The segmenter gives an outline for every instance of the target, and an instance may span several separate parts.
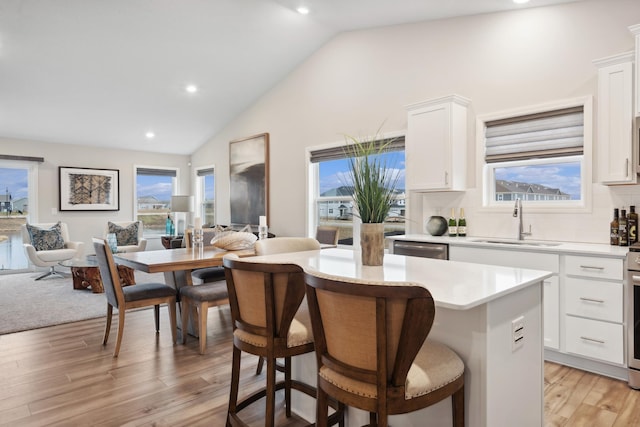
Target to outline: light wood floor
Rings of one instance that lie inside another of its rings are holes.
[[[231,361],[231,325],[228,307],[212,308],[209,313],[208,353],[201,357],[197,350],[197,340],[191,336],[186,345],[172,345],[165,311],[161,311],[161,334],[155,336],[152,311],[147,310],[128,313],[122,347],[118,359],[112,359],[115,331],[105,349],[101,343],[105,319],[97,319],[36,330],[0,336],[0,426],[223,426],[225,420]],[[640,392],[629,389],[624,383],[548,362],[545,366],[545,417],[547,426],[640,426]],[[255,390],[263,384],[264,375],[254,376],[257,358],[248,355],[243,360],[241,393]],[[284,419],[284,411],[279,409],[277,425],[295,427],[305,425],[300,419]],[[256,425],[262,425],[262,404],[254,405],[257,410],[246,414],[247,420]],[[280,409],[283,405],[281,397],[278,402]]]

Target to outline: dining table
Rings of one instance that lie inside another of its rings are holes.
[[[231,251],[221,249],[211,246],[207,246],[200,250],[193,248],[182,248],[120,253],[113,254],[116,263],[147,273],[164,273],[164,282],[179,291],[180,287],[193,285],[191,277],[191,271],[201,268],[221,266],[224,255],[232,253],[240,257],[248,257],[256,254],[253,248]],[[198,336],[197,330],[194,319],[198,318],[193,307],[187,331],[190,335]],[[177,321],[179,329],[182,329],[180,312],[182,308],[179,302]]]

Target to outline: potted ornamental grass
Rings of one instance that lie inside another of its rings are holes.
[[[392,164],[388,164],[389,160],[385,154],[389,152],[394,139],[378,138],[379,132],[373,137],[367,138],[358,138],[346,135],[345,137],[347,144],[344,150],[348,160],[347,187],[351,189],[353,200],[357,213],[353,213],[361,219],[360,239],[362,260],[363,265],[370,265],[377,266],[382,265],[384,253],[384,221],[388,216],[396,195],[396,187],[400,177],[398,169]]]

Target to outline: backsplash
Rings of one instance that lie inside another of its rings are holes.
[[[591,208],[575,211],[559,209],[557,213],[546,211],[538,212],[527,202],[523,201],[523,224],[526,232],[531,224],[532,235],[526,239],[572,242],[609,244],[609,227],[613,213],[613,208],[627,209],[631,205],[640,206],[640,185],[620,186],[605,186],[598,184],[593,184],[591,195]],[[426,222],[431,215],[440,215],[447,218],[452,207],[458,211],[464,207],[467,224],[467,235],[474,237],[517,238],[519,219],[513,216],[513,205],[502,208],[482,208],[482,190],[472,189],[464,192],[425,193],[412,195],[409,202],[416,204],[415,209],[411,208],[412,213],[422,213],[420,221],[416,217],[412,217],[407,231],[427,234],[425,227]]]

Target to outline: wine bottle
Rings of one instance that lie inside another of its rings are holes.
[[[618,222],[619,222],[619,246],[628,246],[628,221],[626,213],[626,210],[622,209]]]
[[[457,224],[455,216],[455,210],[453,207],[451,210],[451,214],[448,223],[448,232],[449,236],[453,237],[457,236]]]
[[[619,212],[618,208],[614,208],[614,217],[610,224],[610,244],[616,246],[620,245],[619,244]]]
[[[460,208],[460,213],[458,221],[457,230],[457,235],[460,237],[466,237],[466,226],[467,226],[463,208]]]
[[[630,211],[628,215],[628,222],[627,226],[628,230],[628,245],[635,245],[638,241],[637,229],[638,219],[638,215],[635,211],[635,206],[630,206]]]
[[[170,217],[170,214],[167,214],[167,218],[165,224],[165,234],[170,236],[170,235],[174,234],[172,232],[172,221]]]

